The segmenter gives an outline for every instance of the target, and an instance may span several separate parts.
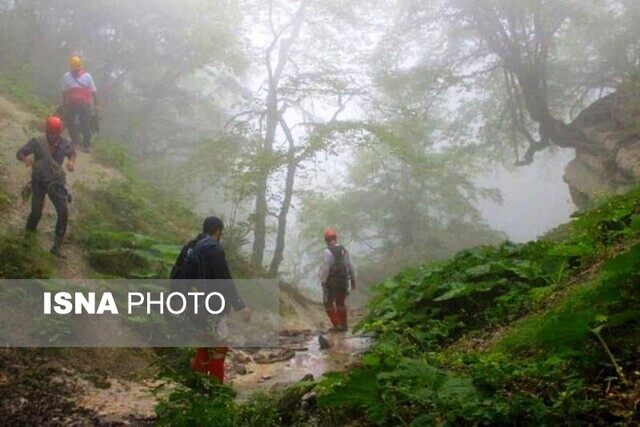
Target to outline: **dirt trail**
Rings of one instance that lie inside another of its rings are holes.
[[[76,420],[81,424],[114,425],[147,423],[152,419],[157,399],[150,391],[158,384],[153,381],[153,370],[150,366],[154,356],[150,350],[130,349],[64,349],[55,356],[43,356],[53,373],[46,376],[52,384],[64,377],[65,390],[71,390]],[[342,370],[368,346],[368,340],[343,334],[326,335],[334,345],[329,351],[320,350],[318,343],[320,332],[329,326],[320,304],[303,301],[291,292],[281,291],[281,329],[285,331],[281,338],[282,348],[256,351],[234,350],[226,365],[229,381],[243,398],[262,390],[277,389],[295,382],[311,372],[316,378],[328,371]],[[0,96],[0,171],[3,188],[11,198],[11,206],[2,215],[0,233],[22,234],[30,206],[21,202],[20,191],[30,178],[30,171],[15,159],[16,150],[41,130],[41,120],[23,111],[6,98]],[[87,263],[82,249],[74,240],[74,227],[78,214],[75,204],[71,204],[68,236],[64,248],[67,259],[53,261],[54,277],[64,279],[79,279],[95,277],[95,273]],[[78,182],[92,189],[111,180],[126,179],[117,171],[103,166],[94,161],[92,155],[78,152],[75,172],[66,174],[72,192]],[[0,393],[4,384],[9,391],[11,397],[5,402],[32,423],[40,418],[27,418],[33,410],[28,408],[31,390],[22,390],[20,383],[9,377],[0,370]],[[41,364],[34,362],[30,350],[6,350],[5,360],[12,360],[14,370],[7,371],[18,377],[41,369]],[[52,204],[47,200],[39,228],[37,243],[43,249],[48,250],[53,241],[56,216]],[[40,398],[38,409],[49,416],[45,396]]]
[[[136,371],[148,371],[151,352],[144,356],[126,349],[69,349],[59,356],[61,363],[52,362],[53,368],[61,370],[75,397],[75,405],[92,414],[91,423],[128,423],[132,420],[145,420],[153,416],[156,399],[150,394],[154,384],[148,381],[126,379],[131,376],[122,370],[127,366]],[[0,96],[0,168],[3,187],[12,200],[7,212],[3,212],[0,232],[15,235],[23,234],[26,219],[30,210],[30,204],[21,202],[20,192],[30,178],[31,170],[16,160],[15,154],[20,147],[41,131],[41,120],[23,111],[6,98]],[[53,259],[53,277],[64,279],[79,279],[95,277],[95,273],[87,263],[82,248],[74,241],[74,224],[79,212],[73,202],[70,206],[70,220],[64,250],[67,259]],[[93,189],[106,181],[125,179],[118,171],[107,168],[95,162],[90,154],[78,152],[75,173],[67,173],[67,182],[72,192],[78,182]],[[53,242],[56,214],[51,202],[47,199],[38,231],[37,243],[43,250],[48,250]],[[39,369],[32,365],[28,352],[18,351],[16,356],[23,369]],[[108,364],[117,360],[123,366],[116,368]],[[98,381],[88,381],[87,377],[101,379]],[[110,372],[116,372],[117,376],[105,376]],[[19,396],[18,402],[29,400]],[[12,379],[4,378],[5,383]]]
[[[0,162],[4,187],[12,200],[9,211],[3,214],[4,232],[21,233],[30,210],[29,203],[23,203],[20,197],[21,190],[29,180],[31,171],[15,159],[15,154],[20,147],[39,133],[42,124],[34,116],[21,110],[9,100],[0,96]],[[77,279],[93,277],[94,273],[84,259],[82,249],[74,243],[74,222],[79,212],[73,202],[70,206],[70,217],[68,234],[64,249],[67,259],[56,261],[54,265],[54,278]],[[67,182],[72,192],[77,182],[92,188],[105,181],[124,179],[118,171],[107,168],[93,161],[91,155],[78,151],[75,173],[67,173]],[[38,244],[44,249],[48,249],[53,242],[56,214],[51,202],[47,199],[39,227]]]

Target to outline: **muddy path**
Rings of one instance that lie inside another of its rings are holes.
[[[157,357],[151,349],[106,349],[0,349],[0,426],[10,419],[10,425],[144,425],[152,423],[159,398],[152,392],[159,384],[155,379],[157,372]],[[321,305],[301,298],[296,294],[285,289],[279,294],[282,311],[280,349],[232,349],[225,366],[229,383],[238,393],[238,399],[243,400],[261,391],[280,390],[310,374],[317,379],[327,372],[340,371],[356,361],[369,344],[368,339],[345,333],[323,333],[329,325]],[[0,179],[11,200],[8,210],[2,213],[0,233],[22,236],[30,205],[21,201],[19,192],[29,180],[30,171],[15,159],[16,150],[39,132],[40,120],[0,95]],[[53,261],[53,271],[55,278],[76,279],[95,277],[95,273],[86,260],[85,254],[74,238],[74,225],[79,211],[72,203],[67,241],[63,249],[68,259]],[[79,152],[75,172],[66,175],[71,190],[79,183],[89,188],[94,188],[111,180],[125,179],[119,172],[94,162],[93,155]],[[52,245],[56,217],[52,204],[47,199],[36,242],[45,251]],[[331,348],[322,350],[318,341],[320,334],[330,341]]]
[[[281,331],[281,337],[282,349],[263,349],[250,356],[246,351],[240,350],[235,351],[228,368],[232,373],[232,386],[238,393],[238,399],[244,400],[259,392],[272,391],[279,391],[311,374],[315,379],[321,378],[325,373],[343,371],[349,366],[358,360],[360,356],[371,344],[371,339],[363,336],[355,336],[350,333],[324,333],[320,331],[300,330]],[[322,349],[320,343],[321,336],[329,343],[330,348]],[[275,361],[268,361],[271,356]],[[238,371],[244,374],[239,376]]]

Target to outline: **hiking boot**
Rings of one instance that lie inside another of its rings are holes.
[[[347,332],[348,330],[347,326],[343,325],[338,325],[340,326],[337,326],[333,329],[337,332]]]
[[[60,246],[54,244],[51,248],[50,251],[51,254],[61,259],[65,259],[67,258],[61,251],[61,250]]]
[[[50,250],[50,253],[55,256],[62,259],[66,259],[66,256],[63,254],[61,250],[63,238],[61,237],[56,237],[53,245]]]

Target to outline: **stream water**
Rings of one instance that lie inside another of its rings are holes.
[[[364,336],[354,335],[348,333],[330,333],[322,334],[332,346],[327,349],[320,349],[319,338],[320,334],[305,335],[297,342],[290,343],[283,348],[287,351],[293,350],[295,354],[289,360],[271,363],[257,363],[253,361],[246,364],[247,374],[236,376],[232,381],[232,386],[238,393],[238,399],[243,400],[258,392],[284,388],[288,385],[300,381],[304,376],[311,374],[316,379],[329,372],[343,371],[352,363],[371,345],[372,338]]]

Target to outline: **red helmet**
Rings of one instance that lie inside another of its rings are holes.
[[[324,235],[325,240],[336,240],[338,236],[336,230],[332,228],[329,228],[325,230]]]
[[[54,134],[58,135],[62,134],[64,127],[63,121],[58,117],[54,116],[52,116],[47,119],[45,130],[46,133]]]

